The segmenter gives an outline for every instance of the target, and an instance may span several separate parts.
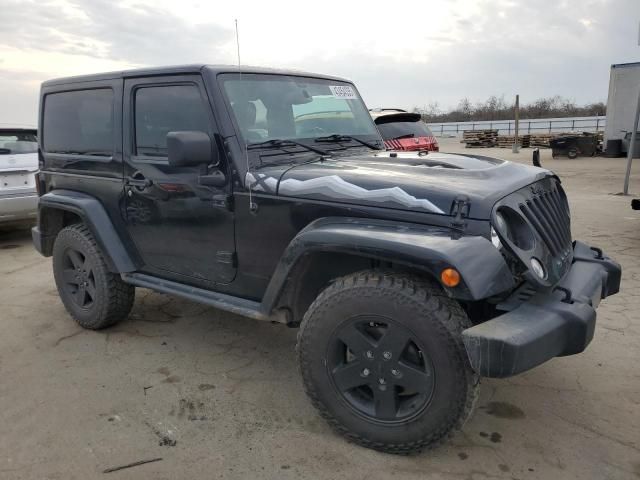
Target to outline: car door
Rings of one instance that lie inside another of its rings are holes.
[[[234,229],[234,218],[230,202],[231,181],[220,187],[201,184],[200,177],[209,175],[217,170],[225,171],[227,167],[214,116],[200,75],[175,76],[125,79],[124,108],[124,214],[132,239],[144,262],[143,270],[158,276],[205,287],[215,284],[227,284],[234,279],[236,270]],[[174,131],[202,131],[209,135],[220,160],[219,165],[173,166],[168,164],[166,134]]]

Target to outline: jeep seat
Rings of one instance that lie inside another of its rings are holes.
[[[261,141],[262,139],[261,135],[254,130],[256,119],[256,105],[252,102],[249,101],[245,102],[238,102],[231,105],[233,109],[241,130],[243,134],[248,142]]]

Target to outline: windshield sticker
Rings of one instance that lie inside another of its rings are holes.
[[[337,98],[346,99],[357,99],[356,93],[352,87],[348,85],[341,85],[339,86],[329,86],[333,96]]]

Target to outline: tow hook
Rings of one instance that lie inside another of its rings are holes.
[[[595,259],[599,260],[604,258],[602,249],[593,246],[589,248],[596,253],[596,255]]]
[[[561,301],[564,303],[571,304],[573,303],[572,294],[571,290],[564,287],[558,286],[554,287],[554,291],[559,291],[565,294],[564,298]]]

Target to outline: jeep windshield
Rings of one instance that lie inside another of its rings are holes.
[[[285,144],[302,146],[313,145],[316,139],[334,138],[342,140],[324,144],[322,148],[328,150],[339,150],[371,144],[383,149],[380,136],[362,100],[352,84],[335,80],[295,76],[245,73],[239,74],[224,74],[220,76],[225,94],[239,132],[248,147],[259,148],[281,148]]]

